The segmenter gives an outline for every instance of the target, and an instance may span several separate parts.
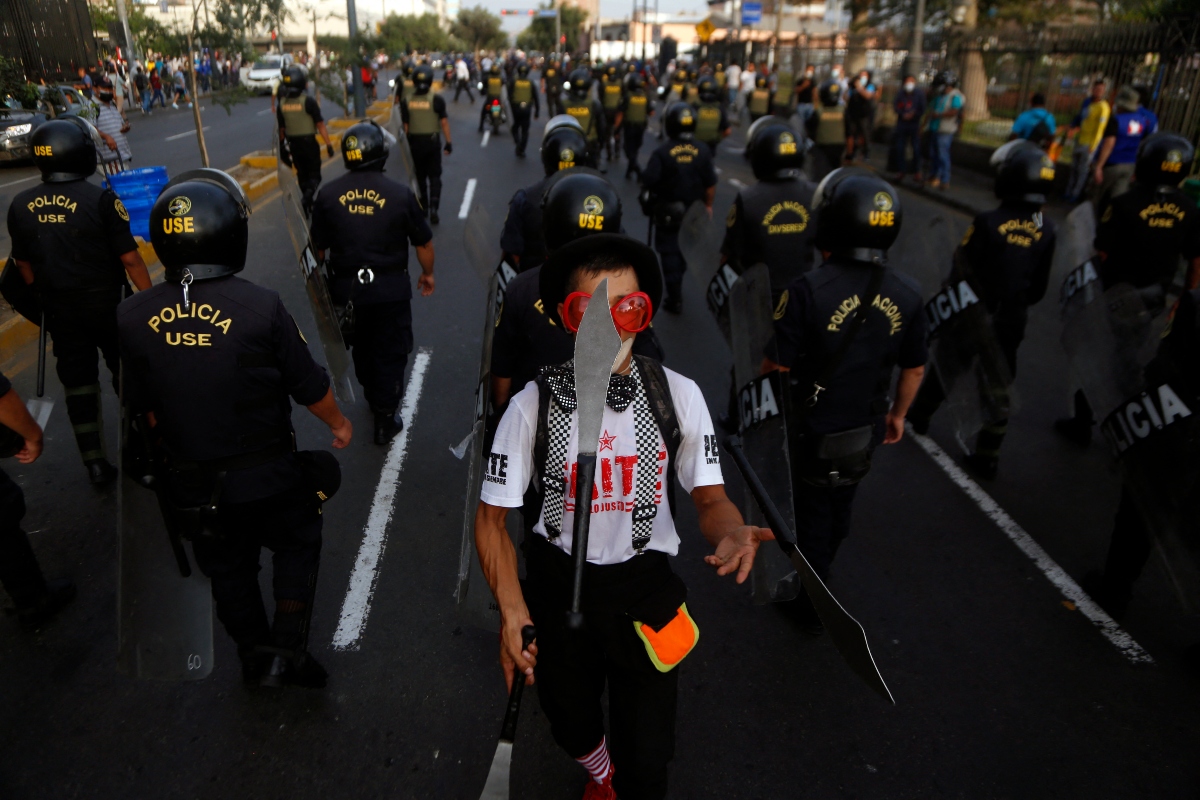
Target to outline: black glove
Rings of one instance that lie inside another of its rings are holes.
[[[449,155],[453,152],[452,142],[447,141],[444,146],[444,154]]]
[[[286,142],[281,142],[279,150],[279,158],[282,163],[288,167],[292,167],[293,163],[289,147]]]
[[[328,157],[332,158],[334,155],[334,149],[331,143],[326,143],[326,152]]]

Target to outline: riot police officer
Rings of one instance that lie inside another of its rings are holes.
[[[554,308],[547,309],[541,300],[540,265],[523,271],[507,285],[496,326],[491,365],[493,406],[499,410],[545,367],[563,363],[573,356],[573,337],[560,325]],[[603,177],[576,168],[558,173],[542,198],[541,216],[546,246],[549,253],[585,235],[621,233],[622,203],[615,190]],[[636,335],[633,353],[663,360],[662,348],[650,328]],[[589,219],[599,219],[598,227],[580,227],[580,219]]]
[[[1015,378],[1017,351],[1024,337],[1029,307],[1041,301],[1047,289],[1056,242],[1056,225],[1042,214],[1042,207],[1053,187],[1054,165],[1040,148],[1025,141],[1011,148],[998,166],[994,192],[1001,201],[999,208],[976,216],[958,248],[949,283],[956,286],[965,280],[989,314],[995,340],[1006,367],[1007,379]],[[1000,448],[1007,431],[1007,417],[988,419],[977,438],[974,452],[965,459],[975,473],[990,479],[996,475]],[[945,397],[941,376],[928,376],[909,414],[915,431],[925,434],[931,417]],[[945,336],[965,342],[958,328],[948,326]],[[989,357],[976,346],[972,355],[978,358]],[[959,290],[960,304],[966,295]]]
[[[751,123],[770,113],[771,92],[768,86],[768,80],[766,75],[758,73],[755,79],[754,87],[750,94],[747,105],[749,115]]]
[[[250,207],[239,185],[222,171],[203,169],[180,174],[163,189],[151,212],[151,241],[166,270],[166,282],[123,301],[117,312],[124,380],[125,414],[152,429],[157,448],[151,459],[167,463],[160,495],[172,515],[203,509],[205,523],[192,530],[194,558],[210,581],[218,616],[237,644],[247,684],[324,686],[328,673],[306,652],[321,546],[321,495],[330,496],[337,482],[336,460],[327,452],[296,453],[290,401],[304,406],[331,429],[335,449],[348,446],[353,428],[335,403],[327,372],[313,360],[296,324],[276,293],[235,276],[245,267]],[[258,586],[259,551],[264,545],[273,551],[275,612],[269,625]]]
[[[616,120],[621,129],[621,139],[627,161],[626,179],[635,174],[640,178],[642,171],[638,161],[638,157],[643,141],[649,118],[653,113],[643,79],[636,71],[626,77],[624,99]]]
[[[830,173],[819,186],[813,201],[816,211],[815,246],[827,255],[823,264],[793,280],[775,326],[778,364],[789,371],[792,407],[788,412],[789,437],[799,442],[792,452],[792,479],[799,547],[820,577],[827,577],[836,550],[849,531],[851,508],[860,480],[866,475],[875,446],[901,440],[906,413],[919,387],[926,362],[926,329],[919,287],[911,278],[887,267],[887,251],[897,237],[902,219],[898,192],[883,180],[863,169],[843,168]],[[820,624],[803,594],[793,608],[814,634]],[[888,396],[896,366],[901,370],[889,407]]]
[[[687,265],[678,244],[677,235],[684,213],[693,202],[703,201],[711,216],[716,184],[716,175],[708,149],[692,140],[697,122],[694,109],[686,103],[674,103],[665,112],[664,127],[668,139],[652,153],[642,174],[642,185],[649,194],[648,205],[654,228],[654,245],[662,262],[666,294],[662,308],[672,313],[680,313],[682,306],[682,281]]]
[[[583,166],[594,167],[587,150],[587,143],[577,122],[569,115],[561,115],[562,119],[551,120],[539,150],[545,177],[531,186],[518,190],[511,199],[501,235],[501,246],[505,260],[520,273],[541,265],[546,257],[546,245],[543,232],[542,199],[547,185],[551,178],[561,171]]]
[[[49,121],[38,128],[31,137],[35,163],[42,174],[42,185],[22,191],[13,198],[7,221],[12,244],[11,256],[24,282],[39,293],[45,324],[54,344],[57,374],[65,390],[67,410],[90,481],[95,485],[105,485],[117,476],[105,450],[97,352],[98,348],[116,383],[120,371],[115,308],[129,291],[126,274],[140,292],[150,288],[151,280],[129,228],[129,213],[114,193],[87,181],[96,171],[97,156],[90,124],[78,117]]]
[[[766,264],[769,271],[773,300],[776,304],[788,285],[800,274],[812,268],[814,259],[813,239],[816,229],[813,199],[817,187],[803,172],[806,149],[804,138],[788,125],[781,122],[772,122],[755,131],[748,148],[751,164],[757,183],[739,191],[726,217],[726,232],[722,248],[723,261],[732,265],[737,274],[758,263]]]
[[[615,153],[617,160],[620,155],[620,136],[617,122],[624,98],[622,80],[616,63],[610,63],[605,69],[604,74],[599,85],[601,105],[605,118],[606,128],[609,132],[604,144],[607,162],[613,162]]]
[[[699,79],[696,90],[697,101],[694,105],[697,118],[694,139],[706,145],[709,149],[711,157],[716,159],[718,143],[730,133],[730,123],[720,101],[716,80],[712,76],[706,75]]]
[[[19,486],[0,468],[0,583],[13,601],[20,626],[27,631],[35,631],[75,597],[76,589],[72,581],[62,579],[48,581],[44,578],[26,534],[20,526],[25,510],[24,496]],[[41,454],[43,447],[43,432],[5,376],[0,372],[0,458],[16,457],[22,465],[32,464]]]
[[[433,80],[433,70],[426,65],[422,65],[413,72],[414,94],[401,102],[401,116],[408,143],[412,154],[415,177],[419,188],[422,208],[426,210],[431,223],[438,224],[442,179],[442,154],[450,155],[453,151],[444,97],[430,93]],[[443,146],[441,136],[446,138]]]
[[[295,167],[297,180],[302,192],[302,207],[306,215],[311,215],[312,201],[321,182],[321,158],[316,136],[320,134],[325,143],[327,157],[333,157],[334,149],[322,116],[319,103],[305,92],[307,74],[303,67],[295,64],[284,69],[281,84],[285,94],[277,108],[277,118],[280,140],[280,157],[286,165]]]
[[[567,92],[562,96],[563,111],[573,117],[578,121],[588,143],[589,155],[594,163],[599,164],[600,143],[607,140],[608,131],[604,114],[599,102],[592,97],[590,91],[594,81],[588,70],[581,68],[572,71],[569,76]]]
[[[548,117],[553,117],[562,113],[560,96],[563,82],[562,67],[557,57],[551,57],[541,71],[541,90],[546,99]]]
[[[407,59],[403,65],[400,78],[397,87],[397,102],[411,98],[416,92],[415,74],[417,66],[413,59]]]
[[[512,130],[518,157],[524,157],[528,140],[531,109],[534,120],[540,116],[540,103],[537,90],[529,76],[530,66],[523,59],[517,66],[508,88],[509,100],[513,116]]]
[[[422,271],[417,281],[423,297],[431,295],[435,288],[432,232],[415,196],[408,187],[383,175],[389,149],[381,128],[372,121],[349,127],[342,140],[343,159],[348,172],[328,184],[319,194],[314,209],[311,239],[320,261],[327,251],[332,279],[331,292],[334,303],[345,308],[343,333],[351,347],[356,372],[374,416],[374,443],[386,444],[404,428],[398,410],[402,393],[403,374],[413,344],[410,303],[412,292],[408,271],[408,244],[413,244]]]
[[[478,131],[482,134],[484,125],[488,118],[490,108],[493,102],[503,103],[503,95],[504,79],[499,61],[493,63],[482,81],[481,92],[483,98]]]
[[[1160,315],[1166,308],[1168,295],[1179,295],[1181,288],[1191,289],[1200,284],[1200,212],[1195,204],[1179,187],[1180,181],[1190,173],[1195,151],[1189,140],[1177,134],[1163,132],[1149,136],[1139,147],[1133,183],[1127,192],[1109,198],[1100,210],[1095,242],[1099,277],[1105,290],[1123,282],[1138,290],[1151,313]],[[1090,442],[1093,413],[1082,393],[1077,393],[1074,417],[1055,421],[1056,431],[1070,440],[1084,446]],[[1180,258],[1186,262],[1186,274],[1179,273]]]

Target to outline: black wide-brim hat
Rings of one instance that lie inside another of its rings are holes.
[[[610,256],[623,263],[629,264],[634,270],[639,284],[639,290],[650,297],[653,315],[658,311],[663,291],[663,279],[656,253],[648,246],[628,235],[619,233],[598,233],[583,236],[556,249],[542,266],[539,276],[540,295],[547,313],[557,315],[557,306],[566,299],[568,278],[575,268],[600,256]]]

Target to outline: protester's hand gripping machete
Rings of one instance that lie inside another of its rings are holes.
[[[593,297],[601,300],[588,304],[576,335],[574,355],[574,369],[578,416],[578,465],[574,490],[575,504],[573,523],[572,553],[574,557],[574,577],[571,608],[567,619],[568,629],[579,630],[584,625],[581,610],[582,582],[587,556],[592,494],[598,447],[610,376],[626,353],[612,318],[608,301],[608,279],[603,279],[593,292]]]
[[[725,446],[745,480],[748,487],[765,516],[777,542],[792,562],[822,622],[828,630],[835,646],[854,672],[885,699],[894,705],[895,701],[874,661],[864,629],[841,605],[829,591],[798,548],[796,537],[771,499],[742,451],[740,438],[735,436],[726,440]]]
[[[501,732],[487,780],[479,800],[508,800],[510,793],[510,770],[513,744],[515,739],[515,729],[525,683],[525,676],[514,668],[513,679]],[[536,637],[536,631],[533,625],[522,627],[522,648],[527,649]]]

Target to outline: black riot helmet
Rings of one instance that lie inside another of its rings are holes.
[[[286,91],[288,95],[294,97],[300,95],[304,90],[307,84],[307,74],[304,68],[299,65],[293,64],[288,66],[281,71],[281,85]]]
[[[589,71],[583,68],[579,68],[572,71],[568,77],[568,87],[570,94],[578,99],[586,99],[589,91],[592,85],[593,79]]]
[[[679,68],[675,70],[673,78],[675,83],[685,83],[688,78],[687,70],[683,68]]]
[[[822,106],[828,108],[836,107],[839,103],[841,95],[841,85],[835,80],[830,79],[821,84],[818,90],[818,97]]]
[[[636,72],[629,72],[626,76],[624,80],[626,91],[637,92],[642,90],[644,86],[644,81],[641,75]]]
[[[714,103],[718,102],[718,87],[714,76],[706,75],[700,78],[696,88],[701,102],[708,103]]]
[[[544,136],[540,149],[540,154],[545,173],[548,176],[562,170],[580,166],[596,166],[589,157],[586,137],[579,129],[569,126],[561,126]]]
[[[556,181],[546,193],[542,201],[543,225],[549,256],[539,275],[540,296],[549,313],[554,313],[567,294],[567,283],[575,266],[598,258],[611,260],[613,264],[629,264],[636,272],[640,290],[650,296],[652,311],[656,311],[662,296],[663,282],[655,252],[643,243],[620,232],[622,212],[620,197],[610,183],[598,174],[581,173],[567,175]]]
[[[383,131],[377,123],[372,120],[363,120],[350,127],[344,134],[341,141],[342,154],[344,166],[351,171],[382,170],[389,153],[389,146]]]
[[[543,133],[544,137],[561,127],[571,127],[583,134],[584,130],[578,120],[569,114],[563,113],[554,116],[547,122]]]
[[[1148,137],[1139,145],[1135,167],[1135,177],[1137,183],[1149,186],[1178,186],[1180,182],[1190,174],[1195,156],[1195,149],[1191,142],[1179,134],[1164,132],[1159,132]]]
[[[526,78],[530,71],[529,65],[526,61],[522,61],[518,63],[516,70],[518,76],[522,78]]]
[[[1026,140],[1014,140],[998,158],[992,157],[996,168],[995,195],[1002,200],[1019,201],[1041,205],[1045,203],[1054,186],[1055,164],[1040,147]]]
[[[182,173],[169,182],[159,195],[151,211],[150,222],[151,242],[165,269],[167,280],[189,282],[221,277],[239,272],[244,268],[248,242],[248,221],[251,211],[249,203],[240,185],[225,172],[208,167]]]
[[[422,95],[427,94],[431,89],[434,78],[434,72],[429,66],[422,64],[415,69],[412,74],[412,78],[415,94]]]
[[[412,78],[415,72],[416,64],[413,59],[408,59],[404,64],[402,68],[402,73],[405,78]]]
[[[756,76],[754,86],[758,89],[767,88],[768,84],[767,76],[760,74]]]
[[[41,173],[44,183],[62,183],[85,179],[96,171],[97,159],[96,147],[87,122],[77,117],[67,117],[48,121],[35,129],[30,140],[34,161]]]
[[[696,124],[695,112],[690,104],[680,101],[675,101],[667,109],[664,116],[665,131],[668,137],[675,139],[690,139],[695,130]]]
[[[605,76],[610,80],[615,79],[618,74],[618,65],[614,62],[610,62],[605,68]]]
[[[814,195],[813,206],[817,218],[814,243],[818,249],[860,261],[884,262],[887,251],[897,238],[902,220],[902,211],[897,191],[887,182],[863,168],[845,167],[832,171],[821,181]]]
[[[786,180],[792,178],[804,165],[807,143],[803,137],[785,123],[777,121],[755,131],[747,148],[753,172],[758,181]]]
[[[497,76],[501,74],[501,67],[498,60],[491,65],[489,71],[489,75],[493,76]]]
[[[689,81],[695,84],[697,80],[699,75],[699,71],[697,66],[693,63],[687,70],[687,77]]]

